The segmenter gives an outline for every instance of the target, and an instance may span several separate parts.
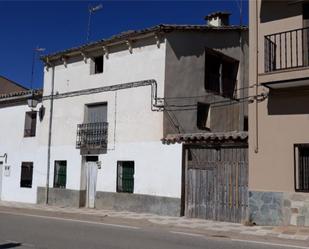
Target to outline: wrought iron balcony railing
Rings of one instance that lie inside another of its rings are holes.
[[[102,149],[107,148],[108,130],[108,123],[106,122],[101,122],[97,123],[90,123],[78,124],[77,127],[77,133],[76,148],[98,149]]]
[[[296,68],[305,67],[309,66],[309,28],[302,28],[300,29],[296,29],[284,32],[277,33],[268,35],[265,36],[264,45],[265,71],[266,72],[270,72],[280,70]]]

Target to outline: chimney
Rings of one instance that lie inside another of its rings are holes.
[[[229,16],[232,15],[228,12],[215,12],[210,14],[204,17],[207,22],[208,27],[209,26],[220,27],[225,26],[229,26]]]

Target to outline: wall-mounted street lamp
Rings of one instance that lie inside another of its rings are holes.
[[[0,156],[1,158],[5,158],[5,163],[7,163],[7,157],[8,157],[7,153],[3,153],[5,154]]]
[[[32,92],[31,96],[27,101],[28,107],[32,109],[36,108],[39,102],[39,101],[36,97],[33,91]]]

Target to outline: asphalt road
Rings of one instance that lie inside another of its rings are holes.
[[[247,242],[220,238],[210,238],[200,235],[179,232],[171,230],[164,230],[157,227],[143,227],[111,224],[88,221],[80,221],[72,219],[55,218],[31,215],[8,213],[2,213],[0,210],[0,249],[12,248],[21,249],[37,248],[44,249],[128,249],[210,249],[242,249],[246,248],[255,249],[275,249],[279,248],[290,249],[299,247],[283,246],[279,246],[268,244],[262,244],[251,241]]]

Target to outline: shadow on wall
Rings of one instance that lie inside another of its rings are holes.
[[[299,89],[295,90],[284,91],[274,90],[270,90],[269,94],[268,103],[268,114],[271,115],[290,115],[309,114],[309,100],[308,96],[309,92],[308,88],[306,92],[304,89]]]
[[[261,1],[261,5],[260,16],[261,23],[265,23],[273,21],[292,17],[300,15],[302,12],[302,5],[299,3],[290,3],[293,1],[283,1],[271,0],[269,1]]]
[[[0,249],[4,249],[15,248],[22,246],[22,244],[20,243],[7,243],[3,244],[0,244]]]
[[[189,57],[193,56],[197,57],[203,57],[205,52],[205,46],[219,51],[224,53],[232,48],[237,48],[239,45],[239,33],[235,32],[222,32],[214,31],[213,35],[211,31],[207,31],[207,35],[206,37],[205,32],[193,33],[189,35],[183,34],[180,40],[180,36],[178,32],[174,32],[168,36],[169,44],[172,50],[176,56],[179,61],[181,57]],[[226,54],[234,57],[233,54]],[[244,36],[244,39],[247,40],[247,37]],[[235,56],[239,54],[235,54]]]

